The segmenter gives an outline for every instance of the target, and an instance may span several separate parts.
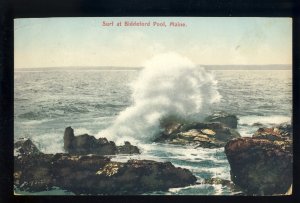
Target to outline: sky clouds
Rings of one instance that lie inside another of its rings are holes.
[[[292,64],[292,18],[171,18],[125,18],[52,18],[30,19],[15,19],[15,39],[14,43],[15,63],[15,68],[46,67],[79,66],[142,66],[144,62],[155,54],[172,51],[184,55],[197,64]],[[167,25],[172,21],[178,21],[186,23],[186,27],[128,27],[105,27],[101,26],[102,21],[112,21],[116,23],[127,21],[165,21]]]

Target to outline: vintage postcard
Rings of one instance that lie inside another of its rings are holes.
[[[78,17],[74,18],[14,18],[14,191],[16,195],[227,195],[292,195],[293,176],[292,77],[292,18],[286,18],[164,17]]]

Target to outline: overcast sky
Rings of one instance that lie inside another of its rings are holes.
[[[292,64],[292,18],[286,18],[163,18],[122,18],[52,18],[30,19],[14,19],[14,40],[15,68],[49,67],[80,66],[142,66],[144,61],[156,54],[173,51],[185,56],[197,64]],[[123,27],[101,27],[102,22],[113,20],[115,24],[120,21],[166,22],[167,26],[172,21],[186,23],[186,27]]]

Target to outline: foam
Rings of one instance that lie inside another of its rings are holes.
[[[85,128],[74,128],[74,133],[76,136],[84,134],[87,134],[92,135],[91,131]]]
[[[217,82],[212,74],[207,72],[204,68],[195,66],[190,60],[175,53],[168,53],[156,56],[145,63],[145,68],[141,70],[138,79],[131,84],[133,105],[122,111],[110,127],[98,133],[97,137],[107,137],[116,141],[121,137],[132,137],[144,141],[152,141],[158,134],[160,121],[170,116],[174,116],[185,118],[202,118],[209,113],[211,104],[219,102],[221,97],[217,89]]]
[[[36,125],[44,123],[51,121],[53,120],[48,119],[44,119],[42,120],[33,120],[23,121],[22,124],[25,125]]]
[[[31,138],[34,143],[35,144],[36,144],[39,150],[44,153],[54,154],[57,153],[62,153],[64,152],[63,145],[63,136],[53,133],[45,133],[47,134],[42,134],[38,136],[35,136]],[[50,142],[48,141],[51,140]]]
[[[197,185],[185,186],[187,187],[171,188],[168,191],[170,196],[171,195],[200,195],[198,194],[207,195],[223,195],[225,187],[224,189],[222,186],[223,185],[217,185],[199,184],[195,184]]]

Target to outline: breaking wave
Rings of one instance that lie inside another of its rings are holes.
[[[129,107],[120,113],[112,125],[108,128],[98,133],[97,137],[108,137],[116,141],[130,140],[132,138],[144,141],[149,141],[154,139],[158,135],[160,122],[170,117],[174,117],[185,119],[191,119],[196,118],[199,120],[209,113],[211,104],[219,101],[221,97],[217,89],[217,82],[214,78],[214,75],[208,72],[203,68],[195,65],[187,58],[174,53],[168,53],[155,56],[146,62],[144,68],[140,73],[138,79],[131,84],[133,105]]]

